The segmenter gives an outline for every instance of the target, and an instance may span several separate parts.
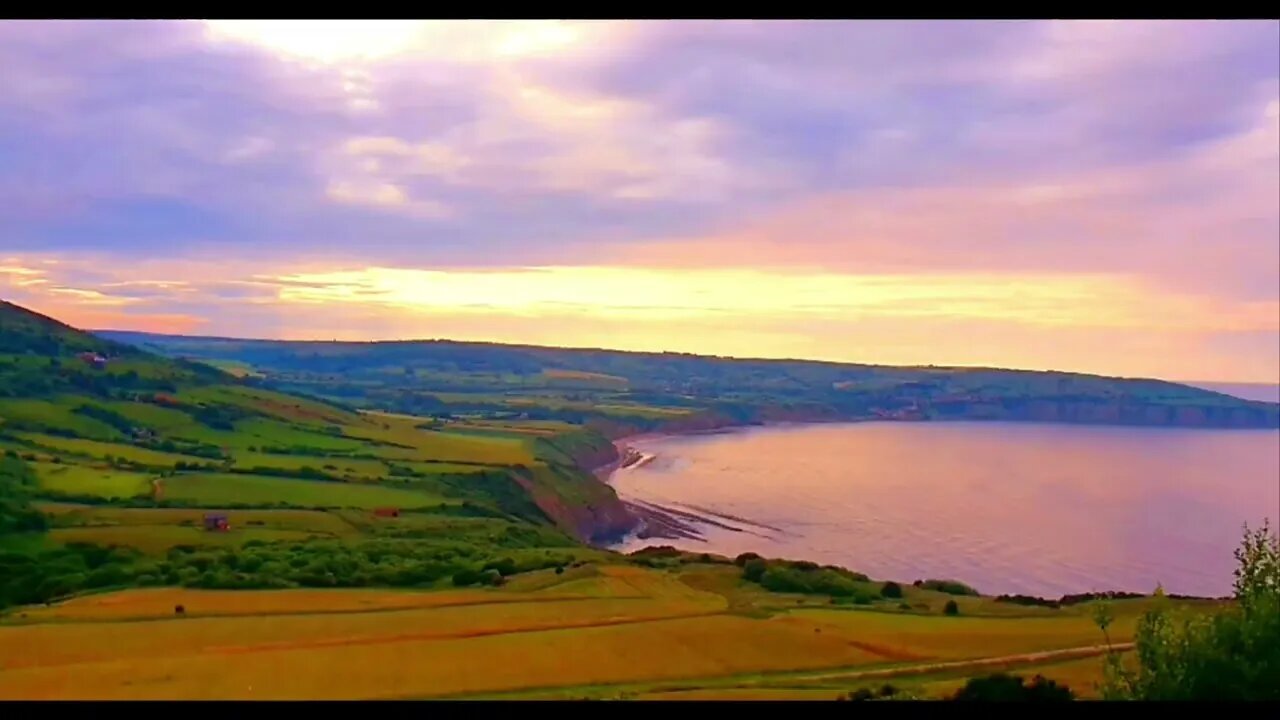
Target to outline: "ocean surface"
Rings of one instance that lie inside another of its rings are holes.
[[[1023,423],[871,423],[781,426],[684,437],[638,438],[624,443],[654,458],[646,463],[614,472],[610,479],[622,499],[670,508],[712,521],[694,523],[703,539],[630,539],[618,548],[628,551],[653,544],[731,555],[746,552],[841,565],[883,579],[951,578],[967,582],[986,594],[1023,593],[1048,596],[1100,590],[1151,591],[1159,583],[1171,593],[1217,596],[1230,594],[1235,550],[1245,521],[1256,527],[1266,516],[1275,528],[1280,514],[1280,431],[1108,427]]]

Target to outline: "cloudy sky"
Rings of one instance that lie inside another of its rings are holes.
[[[1280,382],[1280,29],[1276,22],[242,22],[60,22],[0,21],[0,296],[85,327],[299,339],[447,338],[891,363],[989,365],[1199,380]]]

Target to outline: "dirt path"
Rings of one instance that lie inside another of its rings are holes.
[[[984,658],[970,659],[866,670],[852,670],[840,672],[825,672],[788,676],[788,679],[811,681],[816,680],[854,680],[886,678],[930,674],[952,670],[967,670],[985,667],[1074,660],[1101,655],[1110,651],[1126,651],[1135,647],[1133,642],[1108,645],[1095,645]]]
[[[488,698],[516,698],[550,692],[563,692],[582,688],[584,697],[605,688],[619,689],[642,688],[645,693],[658,693],[698,689],[748,689],[778,687],[791,687],[798,683],[817,681],[858,681],[932,674],[956,670],[962,671],[991,667],[1076,660],[1105,654],[1109,648],[1104,644],[1000,656],[897,666],[890,668],[799,671],[787,671],[752,673],[735,682],[734,676],[704,676],[645,683],[631,682],[576,686],[549,686],[478,694],[472,693],[438,696],[407,696],[402,699],[444,698],[465,699],[473,697]],[[1109,649],[1119,652],[1133,649],[1134,643],[1113,643]]]

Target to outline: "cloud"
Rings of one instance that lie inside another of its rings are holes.
[[[9,22],[0,32],[0,256],[23,257],[23,264],[0,262],[1,287],[64,310],[113,308],[117,321],[176,313],[233,335],[238,327],[323,336],[351,317],[353,327],[409,333],[419,316],[469,318],[456,329],[553,338],[557,322],[627,343],[624,314],[658,343],[662,321],[683,309],[666,342],[740,347],[765,352],[826,352],[780,322],[817,333],[865,331],[864,349],[922,342],[911,328],[998,327],[993,337],[1044,344],[1045,328],[1085,332],[1146,356],[1096,361],[1160,365],[1176,343],[1219,342],[1243,357],[1211,361],[1251,375],[1276,354],[1265,317],[1280,294],[1279,138],[1280,28],[1269,22],[540,22]],[[387,285],[431,281],[450,291],[410,306],[387,300]],[[755,330],[715,324],[732,296],[761,318]],[[517,310],[468,287],[542,298]],[[543,285],[550,275],[577,289],[565,300]],[[359,299],[302,297],[336,291],[349,280]],[[836,294],[828,304],[805,293],[804,282]],[[325,273],[356,273],[341,284],[315,283]],[[1114,333],[1144,334],[1145,345],[1120,344]],[[1075,297],[1096,291],[1109,305]],[[938,294],[911,300],[926,285]]]
[[[38,310],[63,312],[71,323],[101,327],[181,327],[181,331],[240,336],[359,339],[444,337],[648,350],[674,350],[757,357],[805,357],[887,363],[1004,365],[1188,378],[1222,376],[1263,380],[1274,374],[1276,355],[1261,341],[1280,333],[1280,302],[1220,299],[1172,291],[1126,276],[1069,274],[865,274],[813,269],[644,268],[621,266],[558,266],[505,269],[454,268],[429,271],[380,267],[204,266],[160,261],[139,266],[64,260],[42,266],[35,259],[15,257],[0,268],[0,287]]]

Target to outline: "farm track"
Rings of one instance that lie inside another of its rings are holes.
[[[780,687],[810,687],[815,683],[838,681],[849,682],[928,675],[985,668],[1043,664],[1076,660],[1103,655],[1109,651],[1124,652],[1134,649],[1134,642],[1094,645],[1000,656],[874,668],[856,667],[843,670],[781,671],[739,675],[691,677],[643,686],[646,693],[676,692],[694,689],[746,689]],[[586,692],[614,688],[620,691],[642,687],[636,683],[628,682],[583,686],[545,686],[514,689],[500,693],[418,696],[395,699],[454,699],[519,697],[533,693],[582,691]],[[871,648],[861,648],[873,653]]]
[[[832,672],[828,671],[792,676],[794,680],[813,681],[836,680],[862,680],[934,674],[954,670],[968,670],[991,666],[1019,665],[1076,660],[1102,655],[1110,651],[1123,652],[1135,648],[1134,642],[1105,645],[1094,645],[983,658],[978,658],[885,668]]]

